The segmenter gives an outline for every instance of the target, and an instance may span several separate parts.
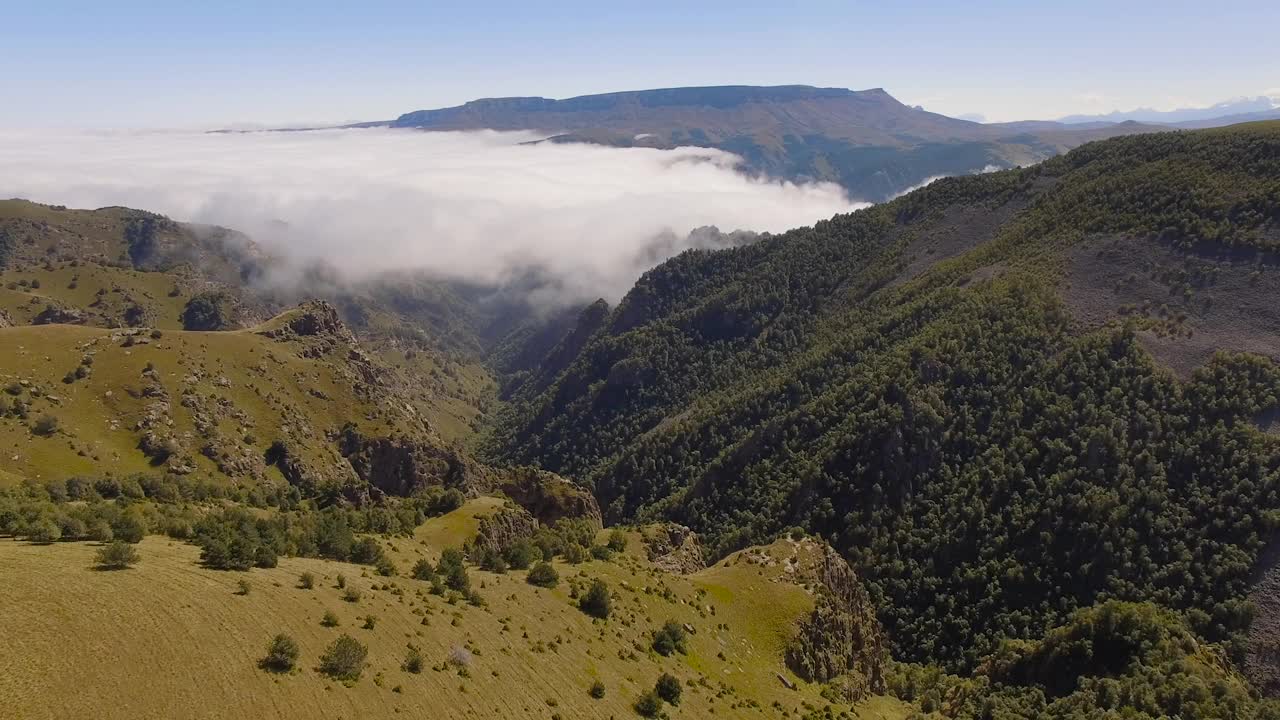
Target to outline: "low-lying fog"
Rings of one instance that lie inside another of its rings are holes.
[[[753,179],[735,171],[736,156],[712,149],[619,149],[577,144],[529,143],[538,137],[525,133],[438,133],[385,129],[253,133],[0,131],[0,195],[74,207],[121,205],[162,213],[178,220],[221,225],[244,231],[274,252],[300,261],[322,259],[355,276],[387,270],[424,269],[476,282],[496,282],[531,267],[559,277],[564,301],[621,296],[651,260],[645,251],[657,235],[673,233],[680,239],[699,226],[778,232],[861,207],[833,183],[797,184]]]

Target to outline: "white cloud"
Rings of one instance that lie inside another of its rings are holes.
[[[539,143],[528,133],[427,133],[404,130],[368,129],[283,133],[208,134],[187,132],[119,133],[0,131],[0,156],[5,158],[0,195],[79,207],[122,205],[156,211],[181,220],[224,225],[245,231],[275,251],[302,259],[325,259],[355,274],[420,268],[475,281],[496,282],[527,267],[540,267],[559,277],[572,299],[621,296],[644,267],[637,264],[643,246],[667,230],[682,236],[702,225],[777,232],[861,207],[834,184],[792,184],[751,179],[733,170],[739,158],[717,150],[697,148],[662,150]]]

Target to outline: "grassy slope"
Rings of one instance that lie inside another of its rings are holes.
[[[36,266],[0,272],[0,309],[6,310],[16,323],[27,324],[50,304],[61,307],[82,309],[114,319],[118,322],[129,305],[135,303],[146,310],[147,326],[165,329],[181,329],[181,312],[190,295],[180,290],[183,282],[179,276],[162,272],[147,272],[86,263],[75,266],[63,262],[48,269]],[[20,286],[11,289],[9,285],[24,282],[38,281],[39,289]],[[97,294],[99,289],[108,290],[99,302]],[[170,294],[175,287],[179,288],[178,294]]]
[[[7,269],[0,270],[0,308],[18,325],[27,325],[49,305],[83,313],[85,325],[104,327],[124,326],[125,311],[135,305],[143,310],[145,327],[166,330],[181,330],[181,311],[194,293],[232,281],[232,291],[252,296],[254,292],[236,285],[235,255],[221,256],[217,244],[199,241],[195,226],[173,225],[160,232],[165,245],[182,258],[184,252],[201,257],[195,265],[180,260],[163,271],[128,268],[128,246],[124,238],[129,221],[144,213],[122,208],[91,210],[66,209],[18,200],[0,200],[0,232],[7,232],[15,240],[18,253]],[[489,371],[473,357],[447,352],[448,348],[463,342],[430,335],[440,346],[408,352],[392,330],[403,330],[407,319],[381,309],[380,301],[362,298],[366,326],[355,327],[367,350],[402,373],[412,390],[410,400],[439,436],[448,441],[469,441],[496,393],[496,385]],[[414,285],[428,296],[419,303],[430,309],[434,299],[444,314],[461,302],[449,295],[435,296]],[[461,321],[448,316],[429,328],[433,333],[466,332]],[[259,308],[259,299],[250,297],[253,315],[277,302],[274,298]],[[64,358],[73,368],[79,357]]]
[[[0,329],[0,385],[23,379],[44,389],[46,396],[34,398],[31,419],[50,413],[61,421],[61,431],[50,437],[36,437],[28,424],[15,418],[0,419],[0,447],[10,473],[49,478],[109,471],[121,473],[149,470],[148,460],[137,447],[140,434],[132,429],[151,400],[133,397],[147,382],[141,375],[148,362],[154,363],[170,399],[175,432],[201,472],[216,474],[216,466],[197,452],[203,439],[196,436],[190,411],[180,403],[183,388],[194,388],[200,396],[225,398],[251,420],[243,426],[230,417],[219,421],[219,430],[231,439],[250,434],[259,453],[281,436],[281,426],[303,418],[316,436],[302,447],[313,461],[329,451],[321,433],[353,419],[373,433],[392,430],[385,421],[364,419],[377,410],[354,395],[329,362],[298,357],[289,346],[247,331],[214,333],[168,331],[159,339],[128,347],[108,329],[53,325]],[[94,353],[93,374],[68,386],[61,380],[88,353]],[[309,390],[323,392],[327,399],[316,397]],[[188,384],[197,371],[202,378]]]
[[[806,591],[779,579],[781,565],[753,565],[732,556],[716,567],[686,578],[658,573],[633,551],[615,561],[560,567],[562,583],[553,591],[529,586],[519,571],[500,576],[472,569],[471,575],[489,607],[452,606],[426,592],[428,584],[410,579],[370,577],[362,566],[307,559],[284,559],[278,568],[241,574],[202,569],[192,546],[151,536],[141,544],[142,563],[124,572],[91,570],[93,545],[80,542],[40,546],[0,540],[0,608],[0,635],[24,652],[0,656],[0,704],[23,719],[87,716],[104,718],[219,717],[375,718],[400,716],[597,718],[635,716],[630,704],[665,670],[685,680],[704,678],[710,687],[688,686],[675,717],[775,717],[774,701],[794,713],[805,702],[825,706],[814,685],[787,691],[778,680],[782,635],[812,603]],[[352,688],[325,679],[313,669],[324,646],[345,631],[370,646],[369,668]],[[569,579],[579,575],[605,578],[615,592],[614,616],[606,623],[594,623],[571,604]],[[301,644],[300,671],[276,677],[255,667],[269,638],[285,631]],[[689,655],[661,658],[647,651],[648,633],[669,618],[694,626]],[[425,525],[417,537],[459,539],[457,528],[491,502],[482,500]],[[875,697],[855,709],[860,718],[896,718],[906,714],[898,702]],[[434,669],[458,645],[474,652],[469,678]],[[439,546],[399,538],[391,544],[402,567],[415,557],[438,555]],[[409,642],[421,647],[429,667],[417,676],[400,669]],[[339,572],[365,594],[357,604],[343,602],[334,583]],[[297,588],[297,575],[306,570],[318,576],[314,590]],[[608,688],[604,700],[590,699],[586,690],[596,678]],[[341,620],[340,628],[323,628],[318,621],[327,609]],[[779,559],[794,550],[784,541],[767,550]],[[373,631],[359,628],[368,613],[379,618]],[[248,596],[235,594],[241,578],[253,585]],[[666,587],[669,597],[643,590]]]

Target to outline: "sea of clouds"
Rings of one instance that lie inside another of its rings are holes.
[[[566,301],[620,297],[652,260],[644,252],[659,235],[682,237],[701,225],[776,233],[861,207],[833,183],[790,183],[750,177],[737,171],[738,157],[710,148],[663,150],[549,143],[530,133],[437,133],[379,128],[247,133],[32,131],[0,130],[0,195],[81,208],[121,205],[158,212],[182,221],[220,225],[243,231],[274,253],[299,262],[326,261],[354,278],[386,271],[423,270],[478,283],[500,283],[531,268],[556,277]]]

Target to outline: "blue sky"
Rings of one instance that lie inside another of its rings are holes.
[[[980,113],[992,120],[1055,117],[1074,112],[1212,104],[1230,97],[1280,92],[1280,2],[999,2],[717,2],[527,2],[414,3],[400,2],[77,2],[0,0],[0,126],[189,127],[247,123],[320,122],[385,119],[409,110],[454,104],[476,97],[512,95],[563,97],[587,93],[681,85],[798,83],[856,88],[883,87],[903,101],[953,115]]]

